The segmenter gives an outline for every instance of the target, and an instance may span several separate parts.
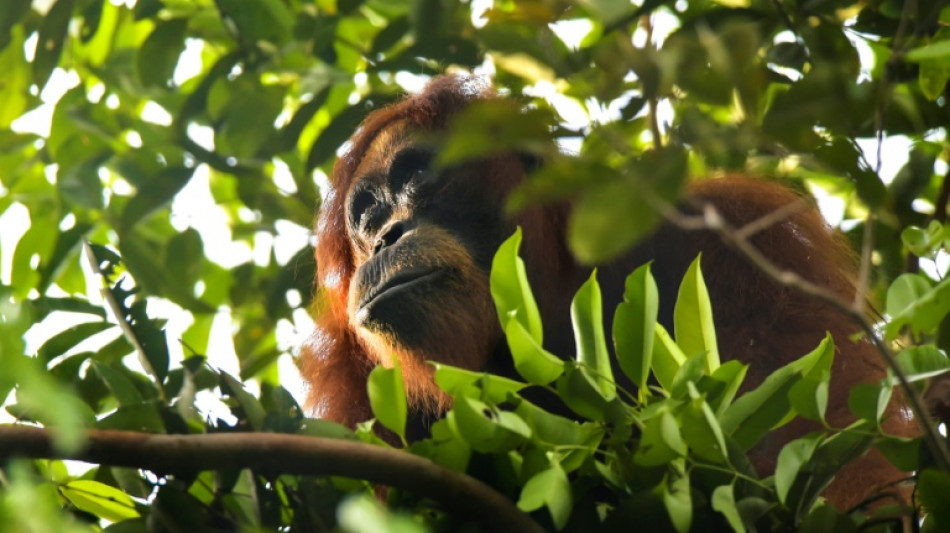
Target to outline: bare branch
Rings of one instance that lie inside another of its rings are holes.
[[[88,430],[86,447],[76,453],[65,453],[57,449],[48,430],[26,426],[0,425],[0,463],[10,457],[70,459],[97,464],[145,469],[160,473],[189,472],[230,468],[250,468],[262,473],[349,477],[400,488],[442,503],[450,511],[473,518],[489,531],[526,532],[544,532],[541,527],[512,503],[508,498],[475,479],[404,451],[389,449],[356,441],[271,433],[248,433],[185,435],[160,435],[123,431]]]

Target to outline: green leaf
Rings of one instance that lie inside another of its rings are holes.
[[[121,232],[127,231],[154,211],[170,202],[174,197],[188,182],[194,172],[194,168],[172,167],[163,171],[141,186],[136,193],[125,206],[120,217],[118,228]]]
[[[376,366],[370,373],[367,386],[370,403],[375,417],[381,424],[395,433],[404,441],[408,414],[405,388],[400,365],[397,357],[392,357],[393,367]]]
[[[920,502],[929,515],[928,520],[932,520],[938,525],[934,528],[929,531],[940,531],[950,524],[950,476],[947,472],[931,469],[926,469],[918,474],[917,493]]]
[[[119,405],[134,405],[142,403],[144,399],[132,381],[130,380],[120,372],[104,364],[97,361],[91,361],[92,368],[109,390],[115,398]]]
[[[664,389],[668,391],[672,390],[675,378],[680,368],[687,360],[686,356],[661,324],[655,323],[654,349],[651,364],[653,372],[657,380]]]
[[[863,421],[857,421],[843,431],[832,434],[820,440],[808,467],[808,477],[802,485],[794,485],[792,490],[787,494],[787,504],[789,508],[803,511],[811,508],[816,500],[844,465],[864,455],[874,442],[875,437],[869,424]]]
[[[706,373],[712,373],[720,363],[711,303],[700,267],[701,255],[691,263],[681,283],[674,311],[674,331],[677,344],[688,357],[701,353],[706,353],[705,365]]]
[[[543,345],[543,331],[540,314],[529,284],[524,263],[517,254],[522,240],[521,227],[501,245],[493,258],[490,279],[491,292],[501,324],[507,324],[510,317],[515,319],[527,330],[538,345]]]
[[[421,523],[416,521],[412,516],[390,511],[378,500],[367,494],[355,494],[341,502],[337,511],[337,518],[343,531],[350,533],[424,533],[429,530]]]
[[[712,493],[711,504],[713,509],[723,514],[729,524],[736,533],[745,533],[746,529],[736,506],[733,484],[718,486]]]
[[[473,450],[484,453],[493,453],[502,452],[514,449],[531,436],[531,429],[519,416],[514,413],[502,410],[473,398],[465,397],[456,397],[452,412],[454,425],[457,432]]]
[[[537,510],[543,506],[547,508],[557,530],[563,529],[570,517],[573,504],[571,487],[566,474],[557,461],[551,461],[550,466],[531,477],[523,487],[517,504],[518,508],[526,512]]]
[[[614,382],[605,336],[603,323],[602,298],[599,285],[596,280],[596,268],[589,278],[576,293],[571,306],[571,314],[577,350],[577,361],[588,368],[592,375],[605,400],[610,401],[616,397],[616,386]]]
[[[788,394],[792,387],[805,375],[816,369],[829,369],[834,355],[834,344],[831,336],[826,336],[816,349],[797,360],[780,368],[767,377],[760,386],[737,399],[723,414],[720,421],[724,431],[731,436],[745,449],[749,449],[774,427],[784,421],[790,413],[791,406]]]
[[[727,448],[724,435],[715,414],[693,385],[689,384],[690,400],[682,409],[679,414],[679,425],[683,440],[696,455],[710,461],[722,463],[727,461]]]
[[[491,374],[466,370],[442,364],[435,363],[435,373],[434,378],[439,387],[453,396],[463,395],[466,390],[474,386],[478,388],[483,394],[482,398],[493,403],[501,403],[507,401],[509,396],[517,393],[528,385],[504,377]]]
[[[521,150],[527,153],[550,152],[554,151],[550,130],[551,114],[547,109],[537,108],[525,108],[515,101],[508,99],[490,99],[474,102],[453,117],[448,138],[438,155],[435,164],[442,169],[446,166]]]
[[[779,453],[777,460],[775,474],[775,483],[777,496],[782,503],[786,503],[787,496],[801,470],[811,459],[821,441],[821,436],[811,436],[794,440],[786,444]]]
[[[238,380],[226,373],[221,372],[221,379],[222,393],[236,399],[244,415],[254,430],[259,431],[263,429],[266,417],[266,412],[258,399],[246,391],[243,386]]]
[[[519,374],[530,383],[541,385],[545,385],[557,379],[564,372],[564,361],[542,348],[525,328],[523,324],[514,318],[508,321],[505,330],[508,345],[514,361],[515,368]]]
[[[612,329],[617,359],[622,370],[641,391],[647,391],[647,382],[652,362],[655,332],[659,303],[657,284],[650,271],[649,263],[638,268],[626,278],[623,302],[619,304],[615,313]]]
[[[76,265],[76,254],[86,234],[93,228],[92,224],[80,223],[59,234],[55,241],[55,246],[52,252],[41,267],[42,273],[40,283],[41,291],[45,291],[58,277],[62,287],[62,273],[70,267]]]
[[[675,530],[679,533],[685,533],[690,530],[692,522],[692,502],[689,476],[685,469],[685,459],[680,458],[672,462],[661,486],[663,503],[666,508]]]
[[[99,333],[113,328],[114,324],[103,321],[98,322],[90,322],[78,324],[62,331],[51,337],[38,349],[38,358],[45,363],[48,363],[57,357],[62,355],[90,337]]]
[[[950,57],[950,39],[946,39],[933,42],[911,50],[905,54],[904,59],[909,62],[921,62],[929,60],[942,60]]]
[[[5,351],[4,343],[0,342],[0,362],[3,366],[4,378],[0,378],[0,388],[4,387],[3,379],[13,375],[17,387],[15,397],[18,404],[8,407],[9,411],[14,412],[14,407],[20,408],[23,412],[20,416],[39,421],[53,432],[55,450],[68,452],[78,450],[85,442],[84,427],[95,422],[95,416],[91,409],[79,398],[74,395],[72,389],[68,384],[54,378],[48,370],[35,358]],[[0,334],[10,332],[9,323],[3,323],[13,318],[13,323],[17,321],[0,304],[0,311],[5,315],[0,323]]]
[[[801,533],[825,533],[829,532],[840,533],[852,533],[858,531],[853,519],[849,515],[837,510],[835,507],[829,504],[825,504],[814,507],[802,523],[801,527],[798,531]]]
[[[223,15],[234,24],[243,40],[250,44],[255,44],[259,41],[267,41],[277,44],[285,42],[293,35],[294,16],[285,4],[279,0],[218,0],[217,4]]]
[[[803,417],[824,422],[827,408],[830,382],[830,372],[823,372],[818,378],[806,377],[792,386],[789,392],[789,399],[794,410]]]
[[[102,306],[94,304],[83,298],[74,298],[68,297],[60,298],[43,296],[29,301],[34,317],[38,320],[44,318],[54,311],[63,311],[73,313],[81,313],[94,315],[102,319],[106,319],[106,313]]]
[[[403,15],[390,20],[375,36],[369,53],[374,56],[384,54],[407,35],[410,29],[409,19],[408,16]]]
[[[602,263],[616,257],[654,230],[660,220],[653,208],[638,191],[636,187],[625,180],[616,179],[587,188],[575,203],[568,224],[568,241],[570,248],[581,262],[588,264]]]
[[[39,29],[35,57],[33,61],[33,74],[34,82],[41,88],[45,86],[53,70],[58,66],[65,42],[68,37],[67,32],[75,3],[75,0],[57,0],[43,18]]]
[[[932,290],[933,286],[929,280],[925,277],[917,274],[908,273],[901,275],[892,282],[887,291],[886,304],[886,313],[892,316],[896,316],[907,310]]]
[[[724,363],[718,368],[707,378],[714,383],[723,383],[724,385],[720,391],[710,392],[705,391],[707,395],[707,401],[718,417],[722,415],[726,409],[730,406],[745,377],[749,367],[737,360],[731,360]],[[705,381],[701,380],[699,385],[701,389]]]
[[[8,0],[4,10],[0,10],[0,50],[4,50],[10,43],[11,38],[10,34],[15,25],[30,11],[32,0]],[[16,44],[12,47],[16,48]]]
[[[535,442],[539,442],[555,447],[560,447],[566,451],[559,459],[562,466],[566,472],[571,472],[581,466],[583,462],[594,454],[604,436],[606,431],[603,425],[595,423],[580,423],[570,419],[550,413],[526,400],[521,400],[514,412],[519,415],[531,429]]]
[[[558,396],[573,411],[590,420],[601,421],[606,420],[606,412],[609,402],[605,397],[594,378],[588,374],[586,368],[571,364],[566,366],[566,372],[556,381],[556,388]]]
[[[185,44],[185,38],[188,20],[184,18],[174,18],[174,19],[159,21],[155,28],[138,49],[137,66],[140,79],[144,85],[163,87],[169,84]]]
[[[106,417],[99,420],[94,424],[97,429],[110,430],[124,430],[140,432],[162,434],[167,432],[158,404],[154,401],[133,405],[121,406]]]
[[[139,514],[131,497],[121,490],[94,480],[73,480],[60,487],[60,493],[80,510],[111,522],[119,522],[138,517]]]
[[[335,116],[314,142],[308,155],[305,168],[309,172],[321,165],[334,156],[338,148],[344,143],[368,112],[364,106],[358,105],[348,106]]]
[[[882,437],[875,445],[893,465],[903,472],[912,472],[920,466],[919,460],[922,443],[920,438],[913,439],[898,437]]]
[[[706,354],[699,352],[687,358],[686,362],[679,368],[673,382],[670,392],[674,398],[683,398],[687,395],[690,384],[694,385],[698,383],[705,377],[704,370],[706,359]]]
[[[659,466],[667,464],[677,458],[685,456],[687,450],[675,418],[667,409],[645,422],[639,445],[634,455],[634,462],[644,466]]]
[[[454,414],[435,422],[430,429],[432,438],[414,442],[410,445],[410,451],[414,454],[425,457],[440,465],[462,472],[466,471],[471,455],[471,449],[463,439],[459,438],[457,432],[453,429]]]
[[[892,388],[881,384],[867,383],[863,383],[855,386],[850,390],[848,398],[848,405],[850,410],[860,418],[879,425],[886,410],[892,394]]]
[[[947,61],[946,56],[939,59],[925,59],[920,62],[918,74],[918,79],[921,91],[925,97],[932,101],[936,100],[942,95],[950,77],[950,61]],[[942,41],[949,45],[950,41]],[[947,30],[945,28],[940,31]]]
[[[30,103],[29,92],[29,87],[32,82],[30,74],[30,65],[26,60],[23,51],[24,37],[22,28],[15,27],[12,34],[13,39],[9,46],[0,50],[0,64],[4,65],[4,83],[0,85],[0,99],[4,104],[0,109],[0,128],[7,129],[13,121],[20,117],[27,109]],[[0,17],[6,16],[6,10],[22,9],[23,1],[17,0],[22,5],[6,7]],[[0,32],[0,43],[6,38]],[[25,5],[29,8],[28,0]]]
[[[925,257],[931,255],[942,246],[945,236],[945,232],[943,224],[935,220],[930,222],[926,229],[915,226],[909,226],[901,232],[901,240],[908,249],[916,255],[920,257]]]
[[[917,274],[903,274],[894,281],[888,289],[886,309],[892,319],[885,328],[886,338],[894,339],[905,325],[909,325],[915,334],[932,332],[950,311],[950,280],[945,280],[933,287],[927,279]]]
[[[914,346],[906,348],[897,354],[896,358],[898,365],[910,382],[914,382],[929,379],[946,373],[950,366],[950,361],[945,353],[934,345],[923,345],[921,346]]]

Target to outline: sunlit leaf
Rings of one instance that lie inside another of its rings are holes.
[[[803,466],[809,461],[820,443],[820,438],[812,437],[807,437],[791,441],[785,445],[779,453],[776,465],[775,478],[776,491],[780,501],[784,503],[791,488]]]
[[[627,277],[625,284],[624,301],[618,305],[614,318],[612,329],[617,358],[621,368],[625,373],[641,391],[646,390],[653,354],[656,323],[659,303],[657,285],[650,271],[650,265],[646,264],[640,267]]]
[[[595,380],[604,398],[608,401],[612,400],[616,395],[616,386],[613,380],[613,376],[604,333],[602,301],[601,291],[596,279],[596,269],[577,292],[571,304],[571,314],[577,351],[577,359],[579,363],[585,365]]]
[[[487,373],[469,371],[455,367],[436,363],[435,380],[439,387],[454,396],[463,394],[466,389],[474,386],[480,389],[485,399],[497,403],[501,403],[507,401],[509,395],[514,394],[526,387],[526,383],[516,381],[500,376]]]
[[[386,368],[382,366],[376,366],[370,374],[368,381],[368,393],[373,412],[379,422],[405,440],[406,423],[408,414],[405,387],[400,363],[397,357],[392,357],[393,364],[392,368]]]
[[[524,484],[517,504],[520,509],[527,512],[541,508],[542,506],[547,507],[556,529],[560,530],[566,525],[572,511],[572,497],[571,486],[565,473],[557,462],[552,462],[548,468],[536,474]]]
[[[524,263],[518,254],[522,238],[522,233],[520,228],[500,246],[493,259],[490,281],[491,291],[501,324],[507,324],[510,317],[518,321],[531,336],[538,345],[543,345],[543,330],[539,311],[527,279],[527,275]]]
[[[789,392],[789,399],[793,408],[800,415],[806,418],[823,421],[827,410],[830,380],[830,372],[823,372],[818,378],[806,377],[792,386]]]
[[[658,382],[667,390],[672,390],[674,379],[680,368],[687,360],[686,356],[672,338],[663,326],[657,323],[655,329],[654,355],[652,361],[652,368]]]
[[[591,420],[601,421],[605,420],[608,401],[595,378],[591,376],[585,368],[573,364],[566,366],[565,373],[555,382],[558,395],[565,404],[575,412]]]
[[[735,495],[735,486],[730,484],[717,487],[712,493],[711,504],[713,509],[723,514],[732,529],[737,533],[745,533],[746,529],[736,506]]]
[[[530,383],[541,385],[548,384],[562,374],[564,370],[564,362],[554,355],[543,349],[525,328],[516,318],[509,319],[505,331],[507,340],[517,373]]]
[[[705,371],[710,374],[719,366],[720,362],[712,309],[707,288],[700,269],[700,260],[698,256],[691,264],[684,277],[680,287],[674,311],[674,332],[677,344],[688,357],[701,353],[705,354]]]
[[[113,522],[118,522],[140,516],[133,500],[120,489],[94,480],[75,480],[69,482],[60,488],[60,493],[79,509],[100,518]]]
[[[829,369],[834,355],[834,343],[828,335],[816,349],[797,360],[775,371],[766,378],[764,382],[755,389],[743,395],[725,410],[720,420],[723,430],[730,435],[741,445],[747,449],[753,445],[777,424],[788,418],[791,406],[788,394],[792,387],[802,379],[803,374],[807,374],[816,368]]]
[[[681,458],[676,460],[671,464],[664,481],[660,486],[663,502],[676,531],[680,533],[685,533],[690,530],[693,518],[693,507],[689,474],[685,469],[685,460]]]
[[[679,427],[671,413],[665,411],[657,416],[650,419],[645,424],[638,448],[634,456],[634,461],[645,466],[657,466],[666,464],[673,460],[686,454],[686,445],[682,438]]]
[[[503,410],[472,398],[464,397],[455,398],[453,409],[455,428],[473,450],[485,453],[491,453],[510,450],[515,448],[531,435],[531,430],[519,416],[512,412]]]

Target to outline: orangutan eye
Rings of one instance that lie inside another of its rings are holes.
[[[394,157],[388,173],[390,190],[395,194],[408,188],[412,188],[421,184],[434,175],[430,167],[433,156],[431,151],[417,147],[413,147],[402,151]]]
[[[362,231],[372,219],[374,214],[380,209],[379,202],[374,194],[369,190],[364,189],[356,191],[352,196],[349,208],[349,217],[351,226],[358,231]]]

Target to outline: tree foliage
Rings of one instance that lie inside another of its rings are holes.
[[[491,74],[497,86],[526,105],[488,101],[460,118],[441,156],[443,163],[515,146],[548,162],[508,199],[513,211],[535,202],[574,199],[568,239],[577,256],[593,263],[614,257],[651,230],[690,177],[735,172],[774,176],[839,202],[843,230],[862,253],[867,292],[887,316],[876,330],[883,351],[900,346],[895,366],[919,389],[945,369],[950,327],[947,290],[950,92],[950,8],[946,0],[724,0],[672,1],[548,0],[476,2],[445,0],[6,0],[0,14],[0,401],[11,418],[48,427],[54,438],[48,459],[0,463],[0,530],[45,531],[283,530],[453,528],[472,519],[410,491],[392,491],[389,511],[378,506],[364,481],[277,473],[240,461],[228,469],[145,472],[122,465],[75,469],[54,458],[80,454],[88,428],[182,435],[259,431],[379,442],[367,427],[354,433],[305,416],[283,383],[277,362],[293,349],[277,332],[308,327],[300,311],[311,307],[312,251],[300,228],[309,227],[333,159],[361,119],[428,76],[459,69]],[[631,395],[613,386],[596,279],[584,286],[572,306],[580,359],[565,362],[540,349],[542,327],[510,240],[496,260],[492,289],[519,375],[560,395],[585,423],[556,418],[517,396],[526,383],[441,367],[436,379],[455,399],[455,409],[410,451],[480,478],[550,529],[620,528],[632,521],[649,529],[852,530],[869,518],[816,503],[819,488],[845,460],[875,444],[905,470],[919,470],[919,502],[931,513],[922,526],[936,532],[950,522],[946,445],[883,437],[877,423],[893,382],[855,392],[856,426],[795,441],[783,449],[775,477],[759,481],[745,469],[742,451],[791,413],[822,420],[827,394],[828,343],[780,371],[748,396],[733,397],[744,372],[736,363],[719,364],[700,272],[691,271],[674,335],[655,331],[656,298],[646,268],[631,275],[612,340],[623,371],[636,383],[658,382]],[[379,420],[396,428],[405,417],[398,374],[380,371],[372,377]],[[231,351],[209,341],[216,321],[233,333],[233,373],[218,370]],[[13,448],[0,429],[0,462]],[[213,411],[200,398],[223,400]]]

